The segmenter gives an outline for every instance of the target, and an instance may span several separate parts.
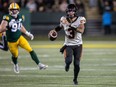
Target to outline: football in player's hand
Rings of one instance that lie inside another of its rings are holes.
[[[58,34],[57,33],[55,30],[51,30],[48,34],[48,38],[52,41],[54,41],[57,37]]]

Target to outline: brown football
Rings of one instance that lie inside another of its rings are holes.
[[[48,35],[48,38],[52,41],[54,41],[57,37],[57,32],[55,31],[50,31]]]

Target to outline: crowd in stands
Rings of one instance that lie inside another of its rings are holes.
[[[116,12],[116,0],[0,0],[0,12],[7,13],[8,13],[8,8],[10,3],[14,2],[18,3],[21,9],[24,8],[25,8],[29,9],[30,13],[39,12],[65,12],[65,10],[68,4],[76,4],[77,8],[78,8],[78,12],[84,14],[84,16],[86,11],[85,8],[85,4],[89,4],[88,5],[90,9],[93,8],[98,8],[99,10],[99,14],[102,15],[103,19],[102,21],[103,23],[105,33],[103,34],[111,34],[111,28],[110,28],[112,23],[110,22],[112,22],[111,17],[111,13],[109,12]]]
[[[4,12],[8,12],[8,8],[9,4],[13,2],[17,2],[21,8],[25,8],[29,9],[30,12],[64,12],[68,4],[75,3],[79,9],[80,13],[81,11],[85,11],[84,3],[82,3],[86,1],[83,0],[0,0],[0,11]],[[105,10],[116,11],[116,0],[88,0],[89,4],[89,5],[91,8],[97,6],[98,6],[100,13],[101,15]]]
[[[112,11],[116,12],[116,0],[98,0],[98,6],[100,14],[102,14],[106,11],[111,11],[112,13]]]
[[[116,0],[99,0],[99,11],[102,16],[102,23],[104,31],[104,35],[111,35],[109,34],[113,33],[112,29],[111,25],[112,27],[112,12],[116,12]]]
[[[82,1],[83,0],[0,0],[0,11],[5,12],[5,13],[8,12],[8,7],[10,3],[14,2],[18,3],[21,8],[25,8],[30,9],[28,10],[32,13],[33,12],[64,12],[68,4],[73,4],[74,3],[79,7],[79,11],[84,11],[84,5]]]
[[[89,8],[91,9],[96,8],[100,9],[97,11],[99,11],[99,15],[101,15],[102,19],[102,26],[104,33],[104,35],[109,35],[113,33],[114,31],[112,28],[113,22],[113,18],[112,13],[115,13],[116,11],[116,0],[89,0],[88,5],[89,3]],[[115,31],[116,33],[116,30]]]

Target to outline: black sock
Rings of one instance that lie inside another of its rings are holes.
[[[74,68],[74,80],[77,80],[78,75],[80,70],[80,66],[78,65],[77,64]]]

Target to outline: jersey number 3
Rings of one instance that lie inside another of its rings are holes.
[[[74,39],[75,35],[75,31],[70,28],[68,30],[69,33],[68,38],[70,39]]]

